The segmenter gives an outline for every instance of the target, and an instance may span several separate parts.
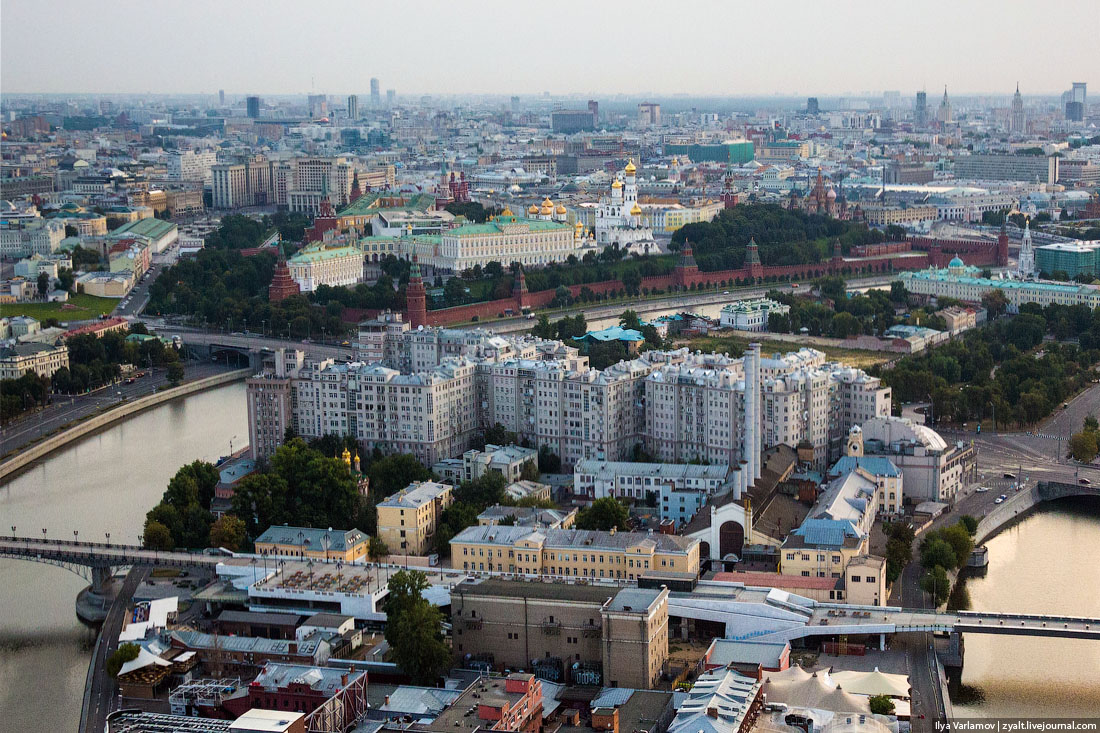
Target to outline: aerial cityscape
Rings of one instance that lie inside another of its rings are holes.
[[[1100,729],[1100,190],[1100,4],[1075,0],[1050,8],[1016,2],[726,4],[436,2],[194,3],[165,7],[127,2],[0,1],[0,730],[96,733],[913,733]]]

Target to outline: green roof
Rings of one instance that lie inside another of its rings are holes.
[[[361,250],[355,247],[349,246],[329,247],[316,246],[303,249],[289,259],[288,263],[309,262],[314,262],[346,256],[352,255],[361,254]]]
[[[171,222],[153,218],[148,218],[126,223],[112,233],[116,235],[124,234],[144,236],[155,239],[159,239],[165,236],[177,228],[177,225]]]
[[[573,227],[567,223],[532,219],[525,219],[511,216],[507,221],[503,221],[499,218],[493,221],[477,224],[467,224],[446,232],[445,236],[471,236],[503,233],[502,225],[509,224],[523,224],[528,225],[530,231],[542,231],[558,229],[573,231]]]
[[[385,211],[403,210],[424,212],[434,206],[436,200],[434,195],[426,193],[412,194],[404,194],[389,192],[368,192],[337,213],[337,217],[366,216]],[[394,198],[404,198],[407,203],[402,207],[378,206],[379,199],[391,199]]]

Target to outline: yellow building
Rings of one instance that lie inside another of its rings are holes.
[[[780,572],[785,575],[792,575],[804,577],[841,578],[851,559],[868,553],[868,537],[849,521],[810,518],[786,538],[780,549]]]
[[[699,540],[674,535],[633,532],[540,529],[512,526],[478,526],[466,528],[450,541],[452,566],[458,568],[460,563],[463,570],[523,574],[636,580],[639,576],[652,571],[689,573],[697,576],[699,572]]]
[[[297,557],[322,561],[333,561],[354,562],[366,559],[369,541],[367,535],[358,529],[343,530],[297,527],[279,525],[270,527],[255,540],[255,552],[264,555]]]
[[[425,555],[433,551],[436,528],[442,511],[453,502],[453,486],[427,481],[412,483],[406,488],[377,505],[377,535],[382,539],[392,554]]]

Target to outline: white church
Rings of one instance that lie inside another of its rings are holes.
[[[615,244],[624,249],[635,249],[643,243],[653,241],[652,230],[644,219],[642,210],[637,201],[637,190],[636,167],[631,159],[624,170],[621,181],[618,177],[612,182],[610,197],[601,197],[596,213],[595,224],[596,243],[603,248]]]

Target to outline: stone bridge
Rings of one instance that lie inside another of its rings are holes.
[[[1011,496],[1003,503],[997,506],[979,522],[974,538],[975,547],[980,546],[1002,530],[1022,518],[1042,502],[1080,496],[1100,497],[1100,486],[1066,482],[1040,481],[1035,487],[1021,491]]]

